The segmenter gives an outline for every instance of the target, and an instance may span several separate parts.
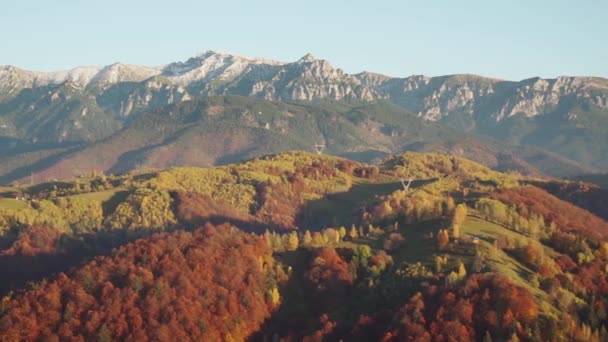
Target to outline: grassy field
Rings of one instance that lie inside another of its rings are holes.
[[[18,188],[10,187],[0,186],[0,193],[6,192],[10,192],[18,190],[16,189]]]
[[[93,201],[97,201],[102,203],[104,217],[114,212],[114,211],[119,204],[127,199],[131,192],[127,189],[122,187],[119,187],[104,191],[99,192],[85,193],[72,196],[72,197],[85,199]]]
[[[476,237],[480,240],[478,247],[485,257],[485,262],[497,272],[510,278],[518,285],[528,288],[538,300],[549,302],[547,293],[531,285],[529,278],[533,271],[503,251],[495,248],[492,242],[500,237],[504,236],[514,240],[518,240],[525,245],[528,241],[528,238],[522,234],[516,232],[505,228],[501,226],[484,220],[477,217],[468,216],[461,229],[462,236],[466,236],[471,238]],[[556,253],[549,248],[545,247],[545,253],[549,255]],[[552,313],[555,313],[556,308],[552,308]]]
[[[461,229],[461,234],[472,238],[477,237],[482,242],[486,242],[491,243],[500,237],[506,237],[513,240],[518,241],[522,244],[527,243],[528,239],[525,235],[490,222],[484,220],[474,216],[469,215],[466,220]]]
[[[71,196],[69,197],[77,198],[81,198],[94,201],[105,202],[111,199],[119,192],[125,191],[128,189],[124,188],[118,187],[110,190],[80,194]]]
[[[0,209],[15,210],[23,209],[28,207],[28,205],[26,202],[13,199],[9,198],[0,198]]]

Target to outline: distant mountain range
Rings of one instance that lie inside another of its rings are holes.
[[[325,142],[329,152],[368,161],[406,150],[435,150],[456,153],[504,170],[511,169],[526,173],[565,176],[608,170],[608,79],[588,77],[533,78],[517,82],[493,79],[472,75],[456,75],[436,77],[415,76],[397,78],[371,73],[348,74],[309,54],[294,62],[286,63],[210,51],[185,61],[154,68],[116,63],[105,67],[81,67],[62,72],[32,72],[9,66],[0,67],[0,182],[10,182],[34,173],[44,177],[66,177],[95,170],[109,172],[127,171],[137,167],[166,167],[174,165],[211,165],[288,149],[310,149],[315,142]]]

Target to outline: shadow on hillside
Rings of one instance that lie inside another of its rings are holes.
[[[281,232],[288,232],[292,230],[288,228],[254,221],[249,221],[241,219],[217,215],[211,215],[206,217],[199,217],[189,222],[181,222],[190,230],[203,226],[207,223],[217,226],[222,224],[227,223],[236,227],[243,231],[251,233],[262,234],[267,230]]]
[[[605,220],[608,220],[608,189],[582,183],[577,183],[573,182],[566,184],[559,182],[545,182],[530,180],[522,182],[526,185],[532,185],[542,189],[548,192],[554,196],[562,200],[589,211]]]
[[[56,149],[68,149],[77,147],[82,144],[78,142],[65,142],[59,143],[55,142],[33,143],[26,142],[18,139],[7,137],[0,137],[0,157],[13,157],[21,154]]]
[[[36,194],[41,192],[48,191],[52,190],[55,186],[58,189],[68,189],[72,187],[73,186],[71,183],[63,181],[50,181],[52,182],[47,182],[38,184],[28,187],[28,192],[32,194]]]
[[[28,165],[17,168],[1,176],[0,177],[0,184],[8,184],[14,181],[31,175],[32,172],[34,175],[38,172],[43,171],[59,162],[63,158],[67,156],[80,149],[80,147],[74,147],[66,150],[38,160]],[[42,181],[39,179],[34,179],[37,181]]]
[[[156,149],[177,141],[179,136],[193,126],[190,125],[169,133],[169,136],[156,143],[150,144],[146,144],[142,147],[127,151],[121,154],[116,162],[109,168],[108,173],[119,174],[129,172],[129,171],[138,169],[138,163],[144,162],[147,156],[150,153]]]
[[[102,202],[102,207],[103,217],[107,217],[113,213],[114,213],[119,204],[125,202],[129,196],[132,192],[128,190],[121,191],[117,191],[113,194],[111,198],[107,200]]]
[[[283,336],[288,333],[295,327],[307,327],[315,324],[318,319],[313,313],[315,304],[309,299],[314,295],[306,285],[308,282],[304,277],[306,271],[310,262],[311,252],[306,249],[300,249],[293,252],[282,252],[275,257],[283,264],[292,268],[292,274],[286,284],[281,285],[281,303],[278,309],[267,319],[259,330],[247,339],[248,342],[269,341],[273,340],[273,335]]]
[[[129,172],[131,170],[136,170],[138,167],[138,163],[142,161],[147,153],[154,150],[156,148],[163,146],[165,142],[151,145],[147,145],[143,147],[128,151],[120,155],[117,161],[109,168],[108,173],[113,174],[120,174]]]
[[[73,267],[79,265],[81,261],[85,260],[87,255],[79,253],[64,253],[58,254],[45,253],[36,255],[25,255],[21,254],[0,256],[0,275],[3,280],[0,284],[0,298],[12,291],[22,289],[30,282],[37,282],[47,278],[51,277],[60,272],[64,272]]]
[[[43,252],[38,254],[28,253],[9,254],[5,251],[0,253],[0,297],[6,295],[9,291],[22,289],[30,282],[36,282],[46,279],[54,278],[59,272],[67,272],[89,261],[94,257],[108,255],[116,248],[139,239],[150,237],[154,234],[164,232],[169,233],[182,230],[193,231],[209,223],[217,226],[227,222],[243,231],[261,234],[267,229],[279,231],[287,231],[286,228],[270,226],[255,222],[250,222],[233,218],[218,216],[209,217],[201,218],[195,222],[182,222],[173,228],[164,230],[144,228],[138,229],[105,230],[75,236],[63,235],[54,247],[57,252]],[[13,241],[7,244],[12,245],[19,237],[13,235]]]
[[[5,252],[0,255],[0,297],[6,295],[9,291],[22,289],[30,282],[36,282],[54,277],[58,273],[67,271],[88,261],[94,257],[109,254],[113,248],[137,239],[139,236],[131,235],[126,231],[108,231],[72,236],[63,235],[53,248],[56,252],[26,253],[10,254]]]
[[[391,154],[384,152],[376,150],[365,150],[367,151],[355,152],[347,152],[339,153],[336,155],[345,158],[356,161],[368,163],[385,158]]]
[[[215,160],[215,165],[227,165],[244,161],[251,158],[251,155],[257,150],[254,148],[250,148],[238,152],[232,153],[227,153],[222,155]]]
[[[325,197],[305,203],[297,215],[297,224],[302,229],[319,230],[326,227],[334,227],[343,226],[348,227],[352,224],[359,224],[361,214],[361,210],[378,196],[386,195],[402,189],[402,182],[392,182],[390,183],[361,183],[353,185],[348,191],[326,195]],[[410,188],[413,189],[433,182],[437,179],[428,179],[426,180],[417,180],[413,181]]]

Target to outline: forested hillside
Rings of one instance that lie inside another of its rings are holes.
[[[0,188],[0,341],[85,340],[284,341],[601,341],[608,339],[608,223],[598,201],[595,185],[537,178],[492,170],[474,161],[439,153],[407,153],[394,156],[375,166],[337,157],[292,151],[213,168],[184,167],[113,175],[100,174],[34,185]]]
[[[113,340],[142,340],[157,339],[166,341],[176,339],[201,340],[242,340],[259,329],[260,325],[280,302],[277,288],[279,281],[270,249],[261,238],[245,234],[228,225],[216,227],[209,225],[193,233],[179,232],[171,234],[159,234],[119,248],[109,257],[98,257],[69,276],[62,274],[52,281],[39,283],[31,290],[13,299],[3,301],[3,313],[0,323],[1,339],[6,340],[62,340],[77,339],[106,341]],[[223,269],[230,264],[229,273]],[[41,304],[45,310],[37,309]]]

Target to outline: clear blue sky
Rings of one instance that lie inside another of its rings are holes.
[[[132,64],[157,65],[184,60],[204,50],[218,50],[245,55],[293,62],[308,52],[352,73],[368,70],[396,76],[407,76],[413,74],[438,75],[458,73],[472,73],[507,79],[520,79],[534,76],[551,77],[559,75],[588,75],[608,77],[608,0],[570,0],[439,1],[373,0],[364,1],[318,0],[282,1],[252,0],[248,1],[140,0],[15,0],[3,2],[0,14],[0,65],[8,64],[32,70],[59,70],[81,65],[106,65],[117,61]]]

